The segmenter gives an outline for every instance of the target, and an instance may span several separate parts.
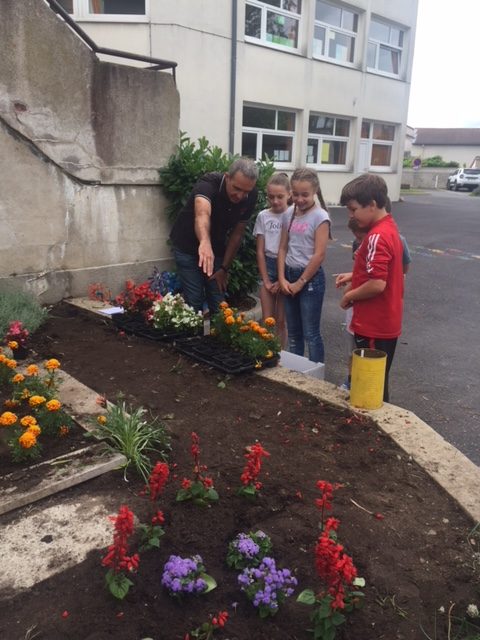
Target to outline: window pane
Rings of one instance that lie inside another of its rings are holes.
[[[358,15],[350,11],[344,9],[342,12],[342,28],[355,32],[357,32],[358,20]]]
[[[378,45],[374,43],[369,42],[368,44],[367,51],[367,67],[370,69],[375,69],[376,67],[376,54]]]
[[[301,12],[301,0],[282,0],[282,8],[285,10],[293,12],[300,14]]]
[[[251,158],[256,159],[257,134],[253,133],[243,133],[242,136],[242,153],[241,151],[242,156]]]
[[[403,31],[397,28],[392,26],[390,29],[390,38],[389,42],[393,45],[398,47],[402,47],[403,45]]]
[[[291,162],[292,156],[292,148],[293,138],[286,136],[279,136],[267,134],[263,135],[262,158],[266,155],[278,162]]]
[[[295,131],[295,113],[288,112],[282,111],[278,111],[278,118],[277,129],[285,131]]]
[[[339,136],[348,137],[349,135],[349,129],[350,121],[348,120],[341,119],[337,118],[336,121],[335,131],[335,135]]]
[[[370,37],[376,40],[383,41],[381,42],[389,43],[390,27],[386,24],[375,20],[371,20],[370,27]]]
[[[261,8],[246,4],[245,25],[245,35],[256,38],[261,39]]]
[[[391,162],[391,157],[392,147],[390,146],[375,144],[372,145],[371,166],[390,166]]]
[[[309,120],[309,132],[319,134],[333,135],[334,131],[334,125],[336,119],[324,116],[310,115]]]
[[[280,8],[281,6],[281,0],[261,0],[266,4],[267,4]]]
[[[346,153],[347,143],[340,141],[323,141],[322,148],[322,152],[321,163],[325,164],[346,165]]]
[[[307,155],[306,162],[309,164],[317,164],[319,139],[308,139],[307,150]]]
[[[59,0],[59,3],[68,13],[73,14],[73,0]]]
[[[323,56],[325,51],[324,48],[325,43],[326,29],[322,27],[315,26],[314,31],[313,54],[315,56]]]
[[[400,54],[398,51],[381,46],[380,47],[379,52],[379,56],[378,69],[385,72],[397,75],[399,74],[399,68]]]
[[[133,15],[145,15],[145,0],[89,0],[89,12],[95,14],[110,14]]]
[[[340,33],[330,31],[332,36],[329,40],[329,47],[328,56],[336,60],[346,62],[353,62],[353,46],[354,38]]]
[[[384,140],[393,141],[395,136],[395,125],[390,125],[378,123],[374,123],[373,134],[373,139],[378,140]]]
[[[361,138],[366,139],[370,138],[370,127],[371,123],[366,121],[362,121],[361,134]]]
[[[321,0],[317,0],[316,5],[316,19],[322,22],[335,26],[340,27],[341,25],[341,15],[342,11],[339,7],[335,7]]]
[[[296,48],[298,39],[298,20],[268,11],[267,14],[267,41],[287,47]]]
[[[272,109],[265,109],[256,107],[244,106],[243,109],[243,126],[260,128],[275,129],[275,118],[276,112]]]

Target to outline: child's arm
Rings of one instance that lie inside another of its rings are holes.
[[[267,291],[271,291],[273,284],[270,280],[268,274],[266,265],[265,254],[265,238],[263,234],[258,234],[256,237],[256,250],[257,264],[260,275],[264,286]]]
[[[286,280],[285,275],[285,264],[288,245],[288,229],[284,226],[282,229],[278,252],[277,262],[278,272],[278,276],[280,288],[282,292],[287,295],[292,295],[290,288],[291,287],[290,283]]]
[[[369,299],[377,296],[383,292],[386,286],[386,281],[378,279],[370,279],[355,289],[351,289],[345,292],[339,306],[346,310],[349,307],[356,301]]]
[[[293,296],[303,289],[303,288],[319,269],[324,260],[329,236],[329,222],[325,222],[316,227],[314,239],[314,253],[299,279],[294,283],[290,284],[290,290]]]

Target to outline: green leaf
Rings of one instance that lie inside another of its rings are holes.
[[[115,574],[113,570],[109,570],[106,575],[105,579],[109,590],[114,597],[121,600],[127,595],[130,588],[134,583],[130,580],[122,573]]]
[[[207,492],[207,497],[209,501],[218,501],[219,499],[219,495],[217,491],[213,488],[209,488]]]
[[[192,498],[191,492],[184,489],[180,489],[177,493],[176,498],[176,502],[180,502],[188,500]]]
[[[255,487],[254,486],[249,484],[249,485],[242,486],[238,491],[238,495],[243,495],[249,497],[254,497],[257,495],[257,491]]]
[[[205,488],[201,482],[195,482],[191,484],[190,492],[192,496],[192,497],[196,498],[203,497],[205,494]]]
[[[226,385],[224,381],[220,381],[217,385],[217,387],[221,389],[225,389],[226,387]]]
[[[198,576],[205,581],[207,585],[207,589],[202,593],[208,593],[213,590],[217,587],[217,583],[213,577],[207,574],[203,573],[202,573]]]
[[[361,577],[358,577],[354,579],[352,584],[355,586],[360,587],[365,587],[366,583],[365,579]]]
[[[333,614],[332,619],[332,623],[336,626],[338,626],[342,624],[346,621],[346,617],[342,614],[337,611]]]
[[[308,605],[314,605],[316,602],[316,597],[314,592],[310,589],[305,589],[307,590],[302,591],[297,598],[297,602]]]

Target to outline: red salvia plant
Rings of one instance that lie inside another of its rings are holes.
[[[333,484],[329,482],[322,480],[317,481],[316,486],[321,492],[321,497],[316,499],[315,503],[317,507],[321,512],[321,523],[323,528],[324,523],[325,511],[329,511],[332,509],[333,493],[337,490],[343,486],[337,483]]]
[[[141,524],[139,528],[141,535],[141,545],[140,550],[143,551],[153,548],[158,548],[160,545],[160,539],[165,533],[163,526],[165,520],[163,512],[157,508],[156,502],[163,491],[168,480],[170,473],[168,464],[161,462],[157,462],[149,476],[147,484],[141,493],[144,495],[148,492],[150,500],[154,505],[155,510],[148,524]]]
[[[240,478],[242,485],[238,492],[241,495],[254,498],[261,489],[263,485],[258,479],[262,466],[262,459],[270,456],[270,453],[264,449],[260,443],[256,443],[246,448],[247,452],[244,456],[247,461]]]
[[[228,611],[221,611],[214,615],[210,615],[210,620],[204,623],[196,629],[188,633],[184,636],[184,640],[211,640],[216,631],[224,628],[228,620]]]
[[[161,295],[151,290],[149,281],[136,286],[132,280],[127,280],[125,284],[125,290],[115,298],[115,303],[123,307],[125,314],[134,314],[139,313],[145,316],[150,316],[153,303],[162,299]]]
[[[108,588],[113,596],[119,599],[124,599],[133,583],[127,576],[127,573],[131,573],[137,570],[139,562],[139,554],[128,555],[129,549],[129,540],[134,531],[134,516],[132,511],[125,505],[120,507],[118,514],[110,518],[114,524],[114,529],[113,544],[108,547],[108,552],[102,560],[102,566],[109,568],[106,577],[106,583]]]
[[[205,506],[211,502],[217,501],[219,497],[217,492],[214,487],[213,478],[204,474],[208,471],[208,467],[200,462],[200,438],[196,432],[191,432],[191,453],[193,461],[193,469],[194,479],[193,481],[187,478],[183,478],[181,485],[181,489],[177,492],[176,500],[180,502],[189,500],[193,500],[197,504]]]

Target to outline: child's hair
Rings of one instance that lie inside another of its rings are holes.
[[[349,230],[353,232],[351,233],[358,234],[366,234],[366,230],[362,228],[359,227],[358,221],[354,218],[350,218],[347,225]]]
[[[354,179],[343,187],[340,200],[341,205],[346,206],[350,201],[355,200],[363,207],[368,206],[372,201],[376,201],[377,207],[381,209],[385,207],[388,198],[386,181],[380,176],[372,174],[364,174]]]
[[[328,211],[328,209],[322,194],[319,181],[317,174],[313,169],[307,168],[297,168],[293,173],[290,180],[291,184],[295,181],[304,181],[308,182],[312,185],[315,190],[317,197],[322,208],[326,211]]]
[[[392,212],[392,204],[390,199],[389,196],[387,196],[385,205],[385,209],[387,213],[391,214]]]
[[[267,187],[270,185],[276,185],[283,186],[289,193],[291,189],[289,177],[286,173],[280,172],[281,173],[276,173],[271,176],[267,183]]]

